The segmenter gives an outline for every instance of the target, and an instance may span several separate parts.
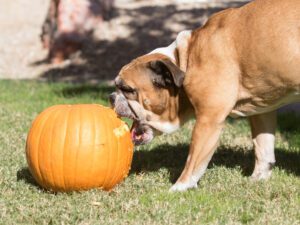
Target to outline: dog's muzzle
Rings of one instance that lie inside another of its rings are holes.
[[[113,92],[113,93],[109,95],[109,100],[112,107],[119,117],[124,117],[129,118],[134,120],[138,120],[138,119],[134,112],[131,108],[127,100],[124,96],[123,94],[118,94],[117,92]]]
[[[154,136],[153,131],[151,127],[145,123],[144,119],[139,117],[133,108],[122,93],[113,92],[113,93],[109,95],[109,100],[112,107],[116,113],[119,117],[125,117],[133,120],[134,121],[131,128],[131,137],[135,145],[140,145],[145,144],[149,142],[153,139]]]

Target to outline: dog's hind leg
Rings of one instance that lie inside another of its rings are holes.
[[[249,118],[251,126],[252,135],[255,151],[255,167],[253,173],[251,177],[254,180],[258,180],[267,179],[271,176],[272,168],[275,163],[274,145],[275,141],[276,119],[277,115],[275,111],[267,113],[253,116]]]

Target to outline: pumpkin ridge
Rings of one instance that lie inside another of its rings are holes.
[[[82,122],[81,124],[82,120],[81,109],[80,107],[78,108],[76,113],[78,113],[79,117],[79,127],[78,138],[79,142],[77,148],[75,159],[75,169],[74,174],[75,174],[73,182],[72,186],[73,184],[73,187],[76,183],[78,172],[78,156],[80,153],[80,151],[79,151],[81,148],[82,142],[81,138],[82,134]],[[80,189],[80,186],[79,187]]]
[[[97,143],[98,139],[98,136],[101,135],[101,129],[99,133],[99,127],[98,122],[99,113],[101,117],[101,115],[97,107],[96,106],[94,111],[93,109],[92,115],[93,113],[93,117],[94,123],[95,123],[93,127],[94,127],[94,146],[96,149],[95,151],[94,149],[92,164],[92,175],[96,177],[97,181],[96,184],[97,186],[101,186],[100,180],[101,181],[103,180],[99,179],[99,172],[96,167],[96,170],[95,167],[95,162],[99,164],[98,159],[97,157],[98,155],[97,153],[95,157],[95,153],[100,150],[98,149],[97,149],[100,144]],[[101,146],[100,151],[102,151],[102,147]]]
[[[112,184],[116,183],[115,182],[118,178],[117,173],[120,166],[120,163],[117,163],[112,176],[113,179],[111,181],[108,186],[109,186],[110,189],[112,185]],[[116,145],[116,160],[114,161],[118,162],[119,160],[118,161],[119,157],[119,138],[118,136],[114,134],[114,136],[113,134],[114,139],[118,139],[115,141]]]
[[[129,146],[131,147],[127,147],[124,151],[126,155],[126,162],[122,171],[122,179],[124,179],[128,174],[131,168],[130,166],[131,164],[133,153],[133,144],[131,140],[131,135],[127,134],[125,135],[129,136],[128,138],[123,141],[125,146]],[[127,153],[130,152],[130,154]]]
[[[39,151],[41,143],[41,137],[43,133],[45,130],[45,125],[48,121],[51,116],[51,113],[56,110],[54,107],[44,111],[47,116],[42,122],[41,121],[37,121],[39,122],[43,124],[43,126],[41,126],[41,130],[39,130],[39,136],[37,145],[37,149],[35,149],[37,155],[36,160],[37,158],[37,170],[39,171],[41,180],[40,181],[41,185],[44,187],[46,188],[45,185],[42,185],[43,184],[46,182],[45,178],[42,172],[41,173],[40,161],[41,163],[40,156],[40,151]],[[43,117],[42,118],[43,120]]]
[[[118,145],[118,156],[117,161],[120,163],[117,163],[118,167],[116,179],[115,178],[114,183],[120,183],[120,181],[124,178],[123,173],[119,173],[122,172],[123,172],[125,165],[126,167],[127,161],[127,159],[125,164],[124,162],[124,156],[122,157],[124,150],[122,150],[122,148],[124,140],[124,134],[120,135],[122,136],[116,136]],[[121,121],[120,125],[117,127],[122,127],[122,130],[126,129],[123,127],[126,126],[127,126],[125,122]],[[120,150],[120,155],[119,153]]]
[[[52,150],[53,142],[53,136],[55,139],[54,130],[54,124],[55,124],[59,114],[60,114],[60,109],[57,109],[54,115],[53,116],[51,125],[50,129],[51,131],[51,135],[49,135],[50,143],[50,154],[49,152],[50,158],[49,156],[50,160],[51,176],[52,180],[51,182],[53,186],[58,186],[60,185],[56,183],[56,181],[57,180],[54,176],[54,174],[58,174],[53,170],[55,170],[53,164],[53,151],[55,154],[57,153]]]
[[[99,121],[99,117],[100,119],[102,115],[102,112],[98,105],[93,105],[95,106],[95,110],[93,110],[94,130],[94,151],[93,155],[92,168],[93,176],[95,176],[97,180],[96,185],[97,183],[97,187],[102,186],[103,184],[104,179],[99,176],[99,171],[101,170],[98,170],[96,165],[100,162],[99,161],[98,154],[102,154],[103,150],[104,150],[103,146],[107,145],[104,143],[100,143],[104,140],[99,139],[103,133],[101,125],[101,121]],[[102,185],[101,183],[102,181]]]
[[[44,121],[44,122],[41,132],[40,130],[40,135],[38,141],[39,139],[38,147],[36,151],[37,151],[38,155],[37,160],[38,158],[38,166],[40,172],[41,170],[40,161],[41,163],[40,157],[41,155],[39,149],[41,149],[41,138],[43,134],[45,131],[46,126],[44,125],[48,123],[52,115],[50,115],[58,109],[54,108],[53,111],[49,112],[46,113],[48,113],[47,117],[48,116]],[[47,187],[50,184],[45,182],[46,180],[44,176],[42,174],[44,173],[41,173],[42,176],[41,177],[43,181],[42,183],[46,183],[46,185],[43,185]]]
[[[62,159],[64,163],[65,160],[65,153],[66,141],[66,137],[68,132],[69,126],[68,127],[69,121],[71,108],[68,108],[68,111],[66,117],[67,117],[66,121],[66,125],[64,131],[65,129],[64,140],[62,151]],[[64,165],[62,165],[62,172],[63,176],[61,177],[63,177],[62,181],[63,179],[63,187],[66,191],[67,186],[66,188],[66,183],[65,178],[66,180],[64,169]]]
[[[130,135],[129,138],[124,140],[124,145],[127,146],[129,145],[131,147],[129,148],[124,149],[126,156],[126,162],[122,171],[122,175],[123,179],[127,176],[131,168],[130,165],[132,160],[133,152],[133,145],[131,139]],[[128,150],[131,153],[129,154],[128,155]]]
[[[76,151],[76,155],[77,155],[79,147],[78,136],[80,137],[78,134],[79,130],[77,125],[80,123],[80,119],[79,121],[78,116],[77,109],[78,105],[72,105],[69,112],[68,117],[67,131],[69,131],[65,133],[67,134],[65,138],[66,140],[66,144],[67,148],[65,150],[64,148],[65,154],[70,159],[71,163],[69,166],[64,168],[66,172],[64,173],[68,180],[66,187],[73,187],[76,189],[78,189],[75,182],[76,180],[76,171],[77,163],[76,156],[74,157],[74,151]],[[75,150],[72,141],[73,139],[73,142],[76,142],[76,148]],[[75,121],[76,121],[75,126],[73,126],[74,122]],[[76,130],[76,134],[74,130]],[[74,139],[75,134],[76,136]]]
[[[89,163],[88,175],[88,180],[86,182],[85,186],[92,186],[94,185],[90,184],[93,179],[90,178],[93,173],[92,174],[93,170],[94,159],[95,151],[95,127],[94,110],[95,110],[94,107],[91,107],[91,109],[87,111],[89,116],[88,115],[89,121],[89,126],[92,125],[90,128],[92,130],[91,134],[92,136],[91,141],[91,145],[93,148],[92,154],[92,158],[90,162]]]
[[[100,151],[102,152],[104,149],[103,150],[103,145],[105,145],[105,143],[98,143],[99,139],[98,141],[99,135],[101,138],[102,132],[101,122],[99,121],[99,117],[100,119],[102,115],[101,108],[100,110],[98,106],[96,107],[94,113],[93,111],[95,124],[98,126],[95,126],[95,135],[94,145],[98,147],[99,145],[102,147],[93,153],[95,154],[95,152]],[[101,170],[94,169],[94,166],[97,165],[99,162],[98,154],[96,154],[96,157],[93,158],[93,172],[94,174],[97,178],[97,186],[99,187],[103,186],[104,178],[103,176],[101,177],[102,176],[99,177],[99,171]],[[99,154],[101,154],[100,152]],[[95,163],[96,161],[96,164]]]
[[[111,169],[110,170],[111,165],[110,167],[111,163],[110,164],[111,159],[111,151],[108,151],[108,159],[107,166],[108,170],[106,172],[105,177],[103,182],[103,186],[107,186],[107,182],[106,184],[107,180],[106,182],[109,173]],[[106,139],[109,140],[111,140],[111,135],[110,137],[109,131],[106,135]],[[111,142],[108,141],[107,144],[108,145],[107,147],[109,150],[111,146]],[[105,127],[108,127],[107,119],[104,119]],[[101,111],[101,117],[103,117],[103,111]],[[109,134],[109,138],[108,136]]]
[[[118,153],[118,162],[119,162],[121,163],[118,163],[118,168],[116,177],[117,177],[116,181],[113,182],[117,182],[117,184],[119,183],[122,178],[120,176],[120,171],[121,171],[123,166],[122,161],[120,161],[120,158],[122,158],[121,146],[122,144],[120,139],[122,138],[123,141],[123,136],[119,137],[117,137]],[[121,125],[119,126],[123,126],[124,125],[121,120]]]
[[[94,173],[94,168],[95,158],[95,154],[96,148],[95,150],[96,142],[96,124],[95,115],[95,111],[94,109],[90,111],[92,115],[91,117],[93,118],[92,125],[93,123],[93,132],[92,132],[94,137],[93,137],[92,141],[93,139],[93,146],[94,150],[93,148],[92,159],[90,165],[90,172],[92,176],[92,179],[90,179],[89,187],[90,186],[92,185],[90,184],[93,179]]]
[[[131,165],[133,158],[134,151],[134,147],[132,141],[131,142],[131,137],[129,134],[129,138],[127,142],[128,142],[130,143],[126,143],[130,145],[130,149],[129,147],[127,151],[130,151],[130,154],[127,155],[127,159],[128,157],[126,165],[128,169],[127,173],[123,175],[125,176],[123,177],[126,177],[131,169]]]

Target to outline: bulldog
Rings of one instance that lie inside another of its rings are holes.
[[[193,130],[189,152],[184,169],[175,184],[171,187],[170,191],[184,191],[188,189],[197,187],[197,183],[205,171],[217,145],[225,120],[228,116],[239,117],[248,117],[250,122],[255,152],[255,167],[251,179],[258,180],[270,178],[272,166],[275,162],[274,147],[276,123],[276,109],[284,105],[300,100],[300,0],[255,0],[239,8],[226,9],[214,15],[201,27],[192,31],[184,31],[179,33],[175,41],[167,47],[159,48],[134,60],[123,67],[115,80],[116,91],[109,96],[112,105],[119,116],[133,119],[132,138],[136,144],[145,144],[151,141],[155,135],[163,133],[170,133],[176,130],[189,118],[194,115],[196,120]]]

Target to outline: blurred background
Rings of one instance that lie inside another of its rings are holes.
[[[61,81],[97,84],[103,82],[111,81],[117,74],[120,68],[137,56],[144,54],[158,47],[165,46],[171,43],[179,32],[186,29],[193,29],[202,25],[210,15],[225,8],[239,6],[245,4],[247,0],[29,0],[16,0],[12,1],[0,0],[0,79],[34,79],[48,81]]]

